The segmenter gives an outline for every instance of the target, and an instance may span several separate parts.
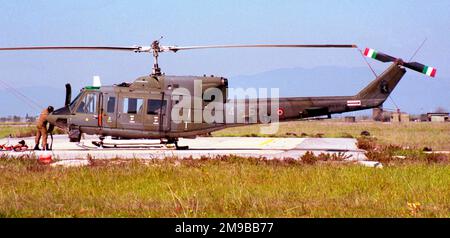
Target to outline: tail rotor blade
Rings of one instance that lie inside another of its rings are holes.
[[[437,72],[436,68],[424,65],[420,63],[416,62],[406,62],[408,63],[404,63],[403,66],[413,70],[424,74],[431,77],[435,77]]]
[[[416,62],[407,62],[402,65],[412,70],[422,73],[424,70],[424,69],[426,66],[420,63]]]
[[[366,48],[364,52],[364,55],[367,57],[372,58],[378,60],[382,62],[394,62],[398,59],[396,58],[391,56],[380,52],[377,52],[376,50],[368,48]]]
[[[396,58],[391,56],[383,53],[379,52],[376,57],[377,60],[384,62],[394,62],[398,59]]]

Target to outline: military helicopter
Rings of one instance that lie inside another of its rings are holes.
[[[342,45],[330,44],[311,44],[307,45],[295,44],[223,45],[195,46],[162,46],[158,39],[149,46],[114,47],[106,46],[44,46],[0,48],[0,51],[23,50],[95,50],[126,51],[138,53],[151,53],[154,59],[153,69],[150,75],[140,77],[131,83],[124,82],[110,86],[103,86],[95,79],[94,85],[84,87],[75,98],[71,100],[72,91],[70,84],[66,84],[66,94],[64,107],[59,108],[48,116],[49,123],[68,131],[70,142],[80,142],[82,133],[100,136],[100,142],[94,142],[98,146],[103,146],[103,139],[107,136],[117,139],[160,139],[162,144],[174,144],[177,149],[188,149],[178,145],[178,138],[191,138],[229,127],[250,124],[295,120],[326,115],[329,119],[332,114],[362,110],[380,107],[388,97],[406,72],[406,68],[434,77],[437,69],[415,62],[405,62],[401,59],[368,48],[361,52],[366,56],[382,62],[392,62],[390,66],[357,94],[350,96],[302,97],[277,98],[277,100],[246,99],[232,100],[228,99],[228,78],[213,76],[171,76],[163,74],[158,64],[159,53],[201,49],[234,48],[359,48],[353,44]],[[207,111],[214,120],[201,117]],[[192,120],[196,113],[200,115],[200,119]],[[183,115],[180,121],[180,111]]]

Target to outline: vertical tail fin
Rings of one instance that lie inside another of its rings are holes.
[[[360,99],[377,99],[376,101],[383,103],[394,89],[406,72],[407,71],[396,63],[394,63],[386,70],[367,86],[356,95],[355,94],[355,98]]]

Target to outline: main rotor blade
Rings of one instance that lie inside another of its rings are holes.
[[[32,46],[30,47],[14,47],[0,48],[0,51],[4,51],[33,50],[106,50],[123,51],[127,51],[142,52],[148,48],[150,47],[143,48],[145,47],[139,47],[141,46],[124,47],[102,46]]]
[[[329,44],[254,44],[252,45],[220,45],[198,46],[186,46],[182,47],[174,46],[162,46],[160,47],[161,51],[165,52],[168,51],[176,52],[180,50],[193,50],[197,49],[232,48],[357,48],[357,46],[355,45],[349,45],[343,44],[345,45]]]

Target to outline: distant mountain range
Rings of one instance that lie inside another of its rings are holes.
[[[235,88],[239,87],[246,88],[252,87],[263,88],[269,88],[276,87],[280,89],[280,96],[325,96],[354,95],[375,78],[367,67],[353,68],[327,66],[308,69],[306,68],[294,68],[273,70],[253,75],[248,75],[229,77],[229,86]],[[402,80],[392,94],[391,97],[402,111],[417,114],[433,111],[439,107],[450,110],[450,78],[429,78],[417,73],[409,71]],[[53,105],[57,107],[64,105],[65,88],[50,86],[15,88],[23,94],[39,103],[43,106]],[[0,87],[0,116],[15,115],[25,116],[25,114],[33,115],[37,115],[40,111],[29,106],[8,90]],[[389,98],[384,106],[387,108],[396,108]],[[75,89],[72,96],[76,95]],[[370,112],[362,112],[366,114],[370,114]]]

